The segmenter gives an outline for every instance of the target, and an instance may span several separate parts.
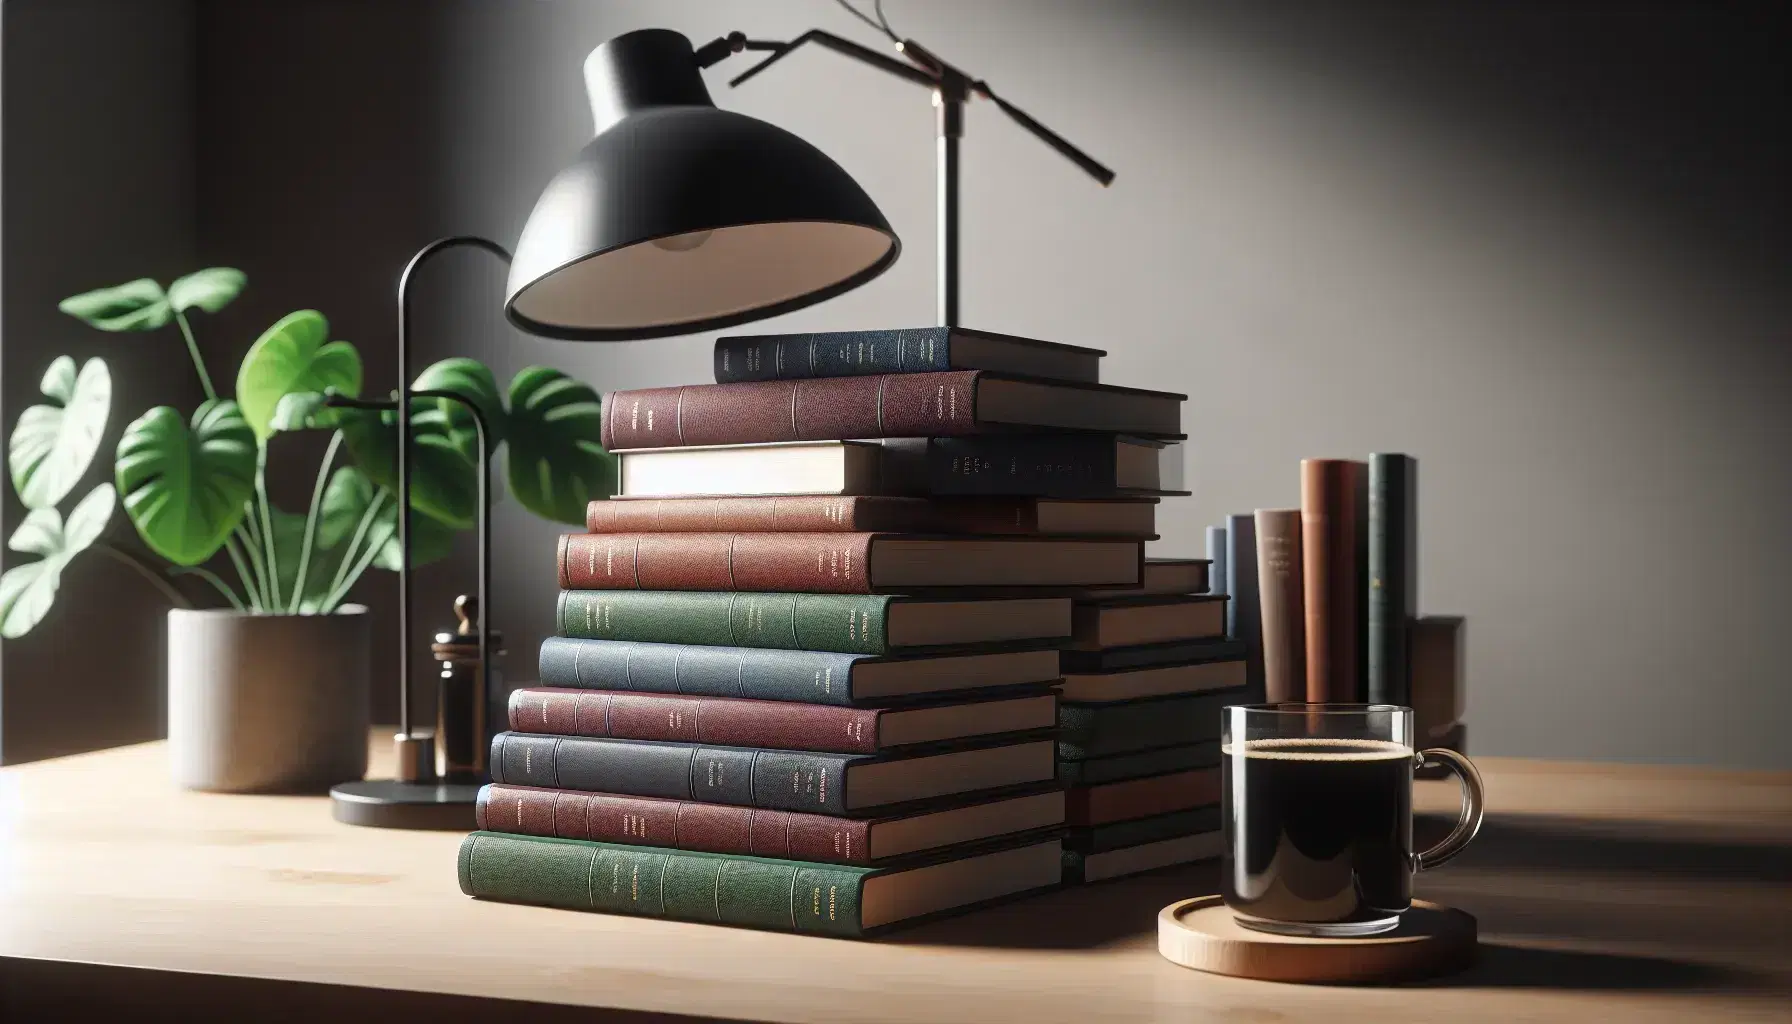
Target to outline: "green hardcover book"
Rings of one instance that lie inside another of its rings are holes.
[[[1062,597],[940,600],[884,595],[571,590],[560,593],[557,615],[558,635],[574,638],[881,655],[904,651],[1049,641],[1070,635],[1071,602]]]
[[[1090,786],[1156,775],[1214,767],[1220,762],[1220,745],[1218,740],[1214,740],[1125,754],[1071,761],[1058,762],[1058,779],[1063,784],[1071,786]]]
[[[1220,738],[1223,706],[1248,702],[1248,686],[1188,696],[1145,700],[1116,704],[1060,704],[1058,758],[1062,761],[1076,761],[1172,746],[1214,741]]]
[[[1209,806],[1102,825],[1069,829],[1065,838],[1065,849],[1087,854],[1097,853],[1194,834],[1215,832],[1221,829],[1220,807]]]
[[[1087,884],[1173,866],[1217,859],[1224,852],[1224,836],[1222,831],[1208,831],[1096,852],[1066,849],[1062,855],[1063,879],[1066,884]]]
[[[464,839],[458,856],[459,886],[469,896],[497,901],[852,937],[913,920],[1057,884],[1061,877],[1061,839],[1033,837],[1023,843],[900,867],[877,868],[702,853],[480,831]]]

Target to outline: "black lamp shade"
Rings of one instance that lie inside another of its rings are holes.
[[[687,38],[668,30],[645,30],[617,37],[594,50],[584,65],[598,135],[544,190],[519,238],[507,285],[506,315],[518,327],[533,334],[575,340],[617,340],[662,337],[730,326],[808,306],[866,283],[895,262],[901,245],[882,214],[846,172],[816,148],[778,127],[712,106]]]

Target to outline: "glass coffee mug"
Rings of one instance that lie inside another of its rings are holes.
[[[1412,874],[1444,863],[1459,853],[1476,834],[1483,819],[1483,789],[1477,770],[1463,755],[1444,749],[1413,750],[1413,710],[1402,706],[1359,704],[1234,705],[1225,709],[1222,752],[1224,840],[1223,897],[1243,927],[1284,934],[1336,937],[1373,935],[1394,928],[1410,905]],[[1434,847],[1416,855],[1412,849],[1412,794],[1414,769],[1434,762],[1456,773],[1465,793],[1459,818],[1449,835]]]

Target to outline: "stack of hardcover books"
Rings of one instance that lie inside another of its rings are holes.
[[[715,383],[605,395],[604,445],[620,457],[621,496],[591,505],[587,532],[560,540],[558,635],[542,644],[539,684],[511,694],[508,731],[493,741],[492,776],[459,863],[463,891],[490,899],[853,936],[1061,883],[1066,794],[1057,780],[1059,650],[1073,635],[1072,593],[1142,588],[1144,540],[1154,535],[1161,449],[1179,434],[1181,396],[1097,384],[1100,352],[957,328],[719,339]]]
[[[1063,655],[1058,773],[1067,786],[1066,882],[1092,882],[1214,857],[1220,855],[1219,774],[1221,707],[1248,701],[1247,644],[1227,637],[1226,596],[1209,593],[1209,561],[1189,559],[1150,559],[1141,589],[1094,591],[1075,601],[1072,640]]]

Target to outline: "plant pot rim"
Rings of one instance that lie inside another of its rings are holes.
[[[262,620],[291,619],[317,620],[332,619],[338,616],[364,616],[370,611],[367,606],[354,603],[345,603],[329,614],[260,613],[229,608],[215,609],[168,609],[168,617],[223,617]]]

